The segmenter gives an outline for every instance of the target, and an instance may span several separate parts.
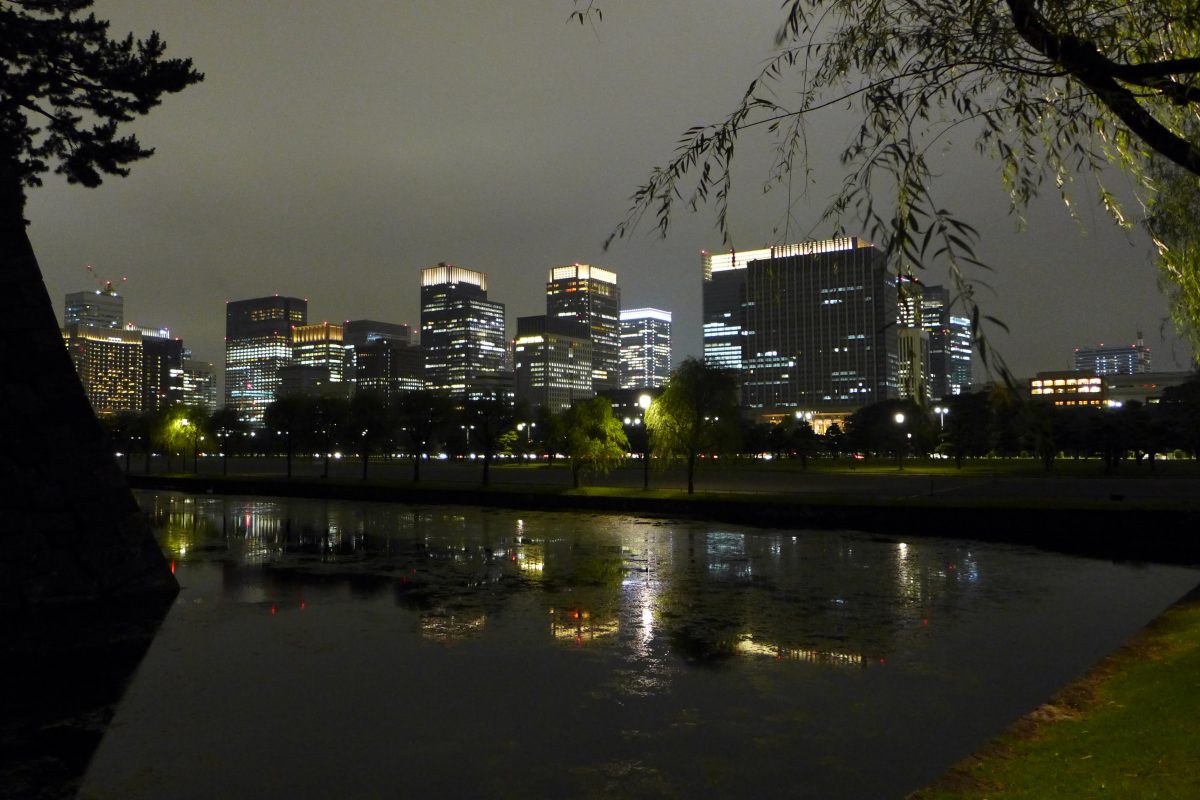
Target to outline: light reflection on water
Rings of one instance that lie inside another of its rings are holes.
[[[715,789],[731,797],[901,797],[1048,695],[1197,582],[1197,572],[1178,568],[1137,568],[967,541],[752,529],[618,517],[146,493],[141,496],[184,588],[128,693],[87,777],[82,797],[395,796],[397,787],[439,796],[690,796]]]

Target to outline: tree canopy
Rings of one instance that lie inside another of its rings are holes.
[[[680,458],[686,462],[688,493],[693,493],[695,468],[698,457],[703,453],[728,451],[736,446],[739,435],[739,414],[736,381],[729,371],[707,365],[695,358],[689,357],[671,375],[659,396],[653,400],[645,415],[645,423],[650,433],[652,448],[663,459]]]
[[[622,463],[629,449],[629,442],[620,421],[613,416],[611,403],[606,397],[598,396],[590,399],[578,401],[562,413],[562,430],[566,453],[570,461],[574,486],[579,487],[581,474],[584,469],[606,474]]]
[[[890,254],[920,267],[936,261],[948,263],[961,302],[972,311],[978,331],[980,316],[964,266],[976,264],[977,231],[939,198],[929,155],[946,145],[951,133],[971,136],[978,151],[997,160],[1013,210],[1018,213],[1049,183],[1071,207],[1073,179],[1088,175],[1100,202],[1120,226],[1134,225],[1108,182],[1115,164],[1130,176],[1160,254],[1162,272],[1184,331],[1200,344],[1200,257],[1193,232],[1200,175],[1200,4],[1194,0],[1149,0],[1137,4],[1084,0],[785,0],[774,51],[732,112],[724,120],[685,131],[671,160],[654,169],[612,237],[626,236],[649,211],[664,235],[678,203],[694,208],[712,200],[723,233],[732,182],[730,168],[739,136],[749,128],[768,127],[777,149],[770,180],[791,189],[792,177],[808,173],[807,132],[822,108],[851,107],[859,124],[840,155],[846,177],[821,217],[836,233],[858,224]],[[595,1],[577,0],[574,20],[596,16]]]

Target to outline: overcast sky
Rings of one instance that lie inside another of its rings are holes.
[[[675,358],[700,353],[700,250],[722,248],[712,213],[680,214],[665,241],[648,228],[602,252],[602,242],[627,209],[629,196],[691,125],[716,121],[735,106],[769,49],[779,18],[779,1],[671,0],[604,2],[604,21],[596,27],[567,24],[571,0],[341,0],[155,0],[97,0],[95,9],[118,33],[160,31],[174,56],[191,56],[207,79],[164,103],[134,128],[157,155],[94,191],[50,179],[30,196],[30,231],[59,316],[64,293],[95,286],[84,266],[121,283],[128,321],[169,327],[201,358],[223,365],[224,301],[279,293],[308,298],[310,321],[369,318],[418,325],[419,269],[444,261],[488,273],[490,298],[506,304],[511,333],[517,316],[542,313],[548,268],[574,262],[598,264],[617,272],[625,308],[656,306],[674,312]],[[1073,347],[1132,342],[1139,327],[1153,350],[1155,369],[1186,369],[1189,353],[1170,332],[1147,239],[1126,236],[1084,202],[1079,224],[1055,201],[1038,202],[1023,232],[1008,214],[996,167],[969,154],[947,160],[943,194],[985,233],[981,254],[996,265],[984,308],[1013,328],[993,339],[1018,376],[1070,367]],[[812,226],[840,180],[835,154],[848,135],[850,120],[836,111],[814,123],[815,181],[789,217],[783,192],[761,192],[769,164],[768,142],[750,137],[742,146],[730,219],[735,247],[746,249],[828,233]],[[935,267],[925,281],[945,280]]]

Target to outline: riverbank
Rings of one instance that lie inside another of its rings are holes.
[[[966,800],[1001,799],[1071,800],[1109,796],[1128,800],[1200,797],[1200,644],[1200,592],[1195,592],[1165,612],[1144,630],[1042,706],[1021,719],[975,755],[955,766],[932,786],[910,795],[909,800]]]
[[[128,479],[133,487],[217,494],[324,498],[360,501],[479,506],[523,510],[562,510],[710,520],[771,527],[859,530],[905,536],[937,535],[1006,542],[1101,558],[1185,564],[1200,562],[1200,497],[1188,492],[1160,496],[1139,494],[1119,483],[1088,484],[1090,491],[1071,494],[1052,482],[1045,485],[1046,492],[996,492],[998,484],[985,478],[956,481],[951,493],[926,476],[890,476],[887,483],[867,484],[868,476],[824,476],[821,483],[807,486],[805,491],[704,491],[691,495],[676,489],[645,490],[621,486],[570,488],[543,483],[516,484],[511,473],[489,487],[466,483],[406,481],[260,475],[131,474]]]

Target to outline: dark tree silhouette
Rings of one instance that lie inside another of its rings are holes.
[[[431,453],[437,445],[449,422],[452,411],[449,399],[426,391],[415,391],[402,394],[396,401],[397,422],[402,436],[413,459],[413,481],[418,484],[421,479],[421,460]]]

